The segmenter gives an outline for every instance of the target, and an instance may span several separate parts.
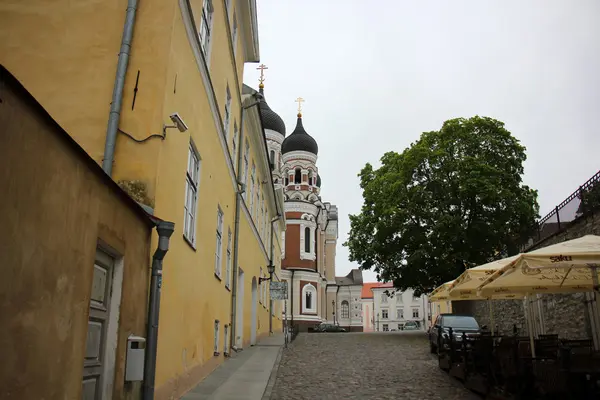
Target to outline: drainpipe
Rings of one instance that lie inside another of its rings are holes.
[[[154,389],[156,370],[156,364],[160,302],[162,282],[162,270],[163,260],[169,248],[169,244],[170,236],[173,234],[175,223],[166,221],[159,221],[156,227],[159,237],[158,246],[153,256],[152,265],[152,271],[150,289],[150,298],[148,310],[147,335],[147,344],[144,371],[143,400],[154,400]]]
[[[237,333],[237,324],[236,320],[237,308],[238,265],[238,250],[240,215],[240,211],[242,196],[245,191],[245,184],[239,180],[242,164],[244,147],[242,142],[244,127],[244,121],[245,111],[250,108],[259,104],[263,96],[255,93],[254,97],[258,100],[242,108],[240,118],[240,129],[238,135],[238,141],[239,145],[238,152],[236,182],[238,186],[236,193],[235,214],[234,237],[233,262],[232,275],[231,319],[230,348],[238,351],[235,340]]]
[[[292,273],[291,278],[291,286],[290,290],[291,294],[291,321],[292,329],[294,326],[294,297],[293,293],[294,283],[294,278],[295,270],[291,270]],[[301,292],[300,295],[301,297]]]
[[[269,261],[271,266],[274,266],[273,261],[274,257],[273,250],[274,246],[273,245],[273,239],[274,233],[273,224],[281,219],[281,214],[278,213],[276,217],[271,220],[270,244],[270,259]],[[269,291],[269,334],[271,335],[273,334],[272,327],[272,315],[273,301]],[[273,272],[270,272],[270,281],[274,280],[273,279]],[[275,200],[276,205],[278,200]]]
[[[116,143],[116,139],[119,123],[123,97],[123,92],[128,64],[135,21],[138,0],[128,0],[125,23],[123,31],[120,52],[118,58],[118,62],[116,74],[110,109],[106,138],[102,167],[106,174],[112,177],[112,170]]]

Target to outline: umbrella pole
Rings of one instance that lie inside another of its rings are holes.
[[[600,329],[598,329],[600,324],[600,285],[598,277],[598,270],[596,266],[592,267],[593,295],[591,307],[592,311],[592,317],[594,328],[592,329],[595,336],[596,350],[600,350]]]
[[[489,311],[490,318],[491,324],[491,329],[492,337],[495,333],[494,324],[494,317],[492,301],[491,299],[488,299]]]
[[[524,305],[526,314],[526,319],[528,323],[528,327],[532,358],[535,358],[535,347],[533,327],[533,318],[531,314],[530,300],[530,296],[531,295],[527,294],[524,301]]]

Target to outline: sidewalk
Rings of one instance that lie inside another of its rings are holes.
[[[275,334],[274,336],[266,337],[260,340],[257,345],[249,347],[238,353],[234,352],[233,356],[223,363],[193,389],[182,397],[181,400],[260,400],[269,398],[284,343],[284,334]]]

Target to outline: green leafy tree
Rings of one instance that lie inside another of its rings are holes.
[[[351,261],[358,261],[363,269],[373,269],[382,281],[393,281],[395,286],[402,290],[412,288],[420,294],[456,277],[466,269],[518,251],[518,239],[530,233],[538,214],[537,192],[522,184],[523,163],[526,159],[525,148],[504,127],[502,122],[490,118],[477,116],[469,119],[460,118],[446,121],[440,131],[424,132],[418,141],[401,153],[389,152],[381,158],[382,166],[376,170],[368,163],[359,174],[364,201],[360,215],[350,215],[351,227],[349,238],[344,245],[349,248]]]

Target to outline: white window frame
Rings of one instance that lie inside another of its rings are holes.
[[[350,306],[348,301],[347,300],[343,300],[341,303],[340,308],[340,316],[342,319],[346,319],[350,318]]]
[[[191,141],[188,150],[188,161],[186,173],[185,198],[184,207],[184,236],[192,245],[196,245],[196,234],[197,214],[198,194],[200,174],[200,170],[201,158],[192,142]]]
[[[220,321],[215,319],[214,324],[214,356],[217,356],[221,353],[219,353],[220,325]]]
[[[231,112],[232,98],[230,89],[228,84],[227,83],[226,90],[226,98],[224,110],[223,127],[224,133],[228,141],[229,137],[229,132],[231,117]]]
[[[317,313],[317,291],[315,287],[310,283],[303,286],[302,293],[302,311],[308,313]],[[311,293],[311,308],[306,308],[306,299],[307,293]]]
[[[244,168],[242,178],[242,182],[245,186],[245,190],[244,191],[243,196],[246,201],[247,198],[247,194],[249,190],[247,182],[248,180],[249,158],[249,153],[250,147],[248,142],[248,138],[246,137],[244,141],[245,145],[244,152]]]
[[[252,166],[250,178],[250,185],[249,183],[250,189],[249,193],[250,203],[250,214],[252,215],[253,208],[254,204],[254,192],[255,178],[256,168],[254,163],[253,162]]]
[[[412,311],[412,318],[420,318],[420,310],[417,308],[413,308]]]
[[[237,153],[238,149],[237,148],[237,137],[239,133],[238,130],[237,122],[234,118],[234,124],[232,142],[232,158],[234,165],[234,169],[237,173],[237,163],[238,165]]]
[[[223,232],[224,218],[224,214],[220,206],[218,206],[217,215],[216,239],[215,256],[215,274],[220,280],[222,276],[222,252]]]
[[[212,40],[212,32],[213,24],[214,8],[211,0],[204,0],[200,16],[200,21],[198,31],[199,38],[201,49],[204,55],[207,64],[209,64],[210,51]]]
[[[300,259],[305,260],[310,260],[314,261],[316,258],[315,247],[316,237],[315,239],[316,229],[316,223],[307,221],[300,224]],[[306,228],[309,228],[310,236],[309,241],[310,239],[309,246],[310,252],[305,252],[305,232]]]
[[[382,309],[381,311],[381,315],[382,319],[389,319],[389,314],[388,309]]]
[[[382,324],[382,331],[386,332],[389,331],[389,325],[387,324]]]
[[[234,58],[236,57],[237,47],[238,27],[236,10],[235,9],[233,13],[232,26],[232,43]]]
[[[383,294],[382,292],[381,302],[384,303],[388,303],[388,295],[384,292]]]
[[[226,252],[226,266],[225,287],[228,289],[232,288],[231,287],[231,283],[232,261],[232,233],[230,228],[228,228],[228,240]]]
[[[397,311],[397,319],[404,319],[404,310],[403,308],[399,308],[395,311]]]

